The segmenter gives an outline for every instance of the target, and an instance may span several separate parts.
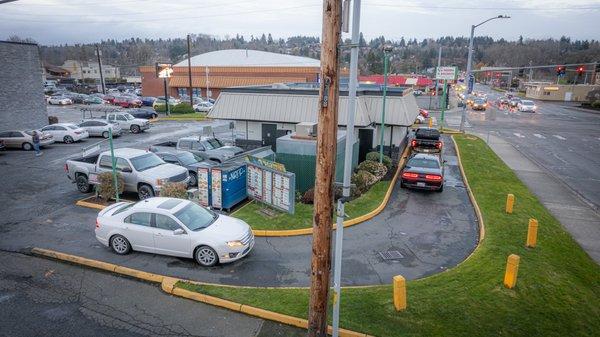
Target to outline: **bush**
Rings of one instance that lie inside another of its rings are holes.
[[[366,171],[361,170],[353,174],[351,178],[351,183],[356,185],[357,192],[360,195],[366,192],[370,187],[372,185],[377,181],[377,178],[372,174]]]
[[[368,160],[359,164],[357,168],[358,171],[366,171],[372,174],[379,180],[384,177],[388,170],[384,164],[380,163],[377,161],[368,161]]]
[[[182,114],[193,113],[195,112],[192,106],[188,103],[183,102],[178,104],[174,106],[170,104],[170,112],[174,114]],[[166,112],[165,108],[166,104],[157,104],[154,106],[154,110],[158,112]]]
[[[48,116],[48,122],[50,125],[55,124],[59,123],[58,122],[58,117],[56,116]]]
[[[187,191],[187,184],[180,182],[168,182],[163,184],[160,191],[160,197],[169,197],[173,198],[186,199],[188,198]]]
[[[114,198],[116,194],[115,193],[114,182],[112,172],[103,172],[98,175],[98,180],[99,184],[97,186],[97,192],[101,199],[107,204],[109,200]],[[117,173],[117,179],[118,193],[121,194],[124,188],[124,182],[123,178],[121,174]]]
[[[303,193],[301,201],[303,204],[313,204],[314,202],[314,188],[312,188]]]
[[[598,101],[595,101],[591,103],[591,107],[596,108],[600,108],[600,100],[596,100]]]
[[[379,162],[379,152],[373,151],[366,154],[366,160],[369,161]],[[392,168],[392,161],[390,157],[389,156],[383,155],[382,163],[384,164],[388,171]]]

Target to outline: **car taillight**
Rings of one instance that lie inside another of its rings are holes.
[[[81,131],[74,131],[74,133],[78,135],[82,133]]]
[[[96,219],[95,229],[96,227],[96,229],[100,228],[100,224],[98,219]]]
[[[435,181],[441,181],[442,179],[443,178],[439,175],[425,175],[425,179]]]
[[[409,172],[405,172],[403,173],[402,174],[402,178],[409,179],[414,179],[418,178],[419,175],[416,173]]]
[[[436,142],[435,146],[437,149],[441,149],[443,145],[443,142],[441,141],[437,141],[439,142]]]
[[[64,169],[66,170],[64,171],[68,173],[69,172],[68,165],[69,164],[65,164]]]
[[[417,141],[416,140],[412,140],[411,143],[411,147],[416,147],[417,145]]]

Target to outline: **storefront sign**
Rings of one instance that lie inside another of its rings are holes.
[[[436,70],[436,79],[439,80],[452,80],[450,81],[456,80],[457,74],[457,67],[437,67]]]
[[[254,163],[249,160],[247,165],[248,169],[247,180],[247,193],[249,197],[285,212],[293,214],[295,210],[294,204],[295,182],[295,174],[290,172],[285,172],[285,166],[282,171],[273,168],[273,165],[266,166]],[[277,167],[282,164],[276,163]],[[273,163],[270,160],[265,162]]]
[[[283,164],[268,160],[267,159],[259,158],[252,156],[246,156],[246,161],[255,165],[263,166],[280,172],[286,172],[285,166]]]

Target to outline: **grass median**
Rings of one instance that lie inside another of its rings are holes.
[[[231,215],[243,220],[249,224],[255,230],[284,230],[308,228],[312,228],[313,209],[313,205],[296,202],[295,207],[295,213],[292,214],[271,210],[274,215],[268,215],[260,211],[266,206],[256,202],[252,202],[247,204]],[[380,205],[385,195],[390,184],[390,181],[380,181],[375,184],[364,194],[346,204],[345,209],[348,219],[352,219],[370,212]]]
[[[391,285],[343,289],[341,300],[341,327],[378,336],[491,336],[502,335],[533,336],[594,336],[600,329],[600,268],[578,245],[549,212],[506,165],[477,137],[455,136],[469,183],[481,209],[486,226],[486,237],[479,247],[469,259],[453,269],[424,279],[409,281],[407,286],[408,308],[403,312],[394,312]],[[308,289],[268,289],[203,286],[179,283],[179,287],[290,315],[307,318]],[[521,256],[517,286],[512,290],[504,289],[502,281],[508,254],[517,254]],[[528,220],[531,216],[539,221],[538,246],[534,249],[524,248]],[[504,214],[504,203],[508,192],[516,195],[516,203],[513,215]]]
[[[176,114],[172,113],[172,114],[159,117],[159,121],[169,121],[167,120],[176,121],[202,121],[207,120],[207,115],[204,113],[194,113]]]

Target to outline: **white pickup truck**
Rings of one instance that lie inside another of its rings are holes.
[[[116,170],[124,177],[124,191],[136,192],[140,200],[146,199],[159,194],[162,185],[167,182],[181,182],[188,184],[190,178],[187,168],[167,163],[153,153],[142,150],[129,148],[114,149],[114,154],[116,161]],[[65,167],[68,178],[77,185],[77,189],[83,193],[90,193],[93,185],[97,183],[97,174],[113,170],[110,150],[98,154],[71,160],[67,160]]]
[[[139,133],[150,128],[150,122],[146,119],[136,118],[129,113],[125,112],[118,112],[114,113],[109,113],[105,116],[107,121],[113,123],[118,123],[122,129],[129,130],[133,133]]]

